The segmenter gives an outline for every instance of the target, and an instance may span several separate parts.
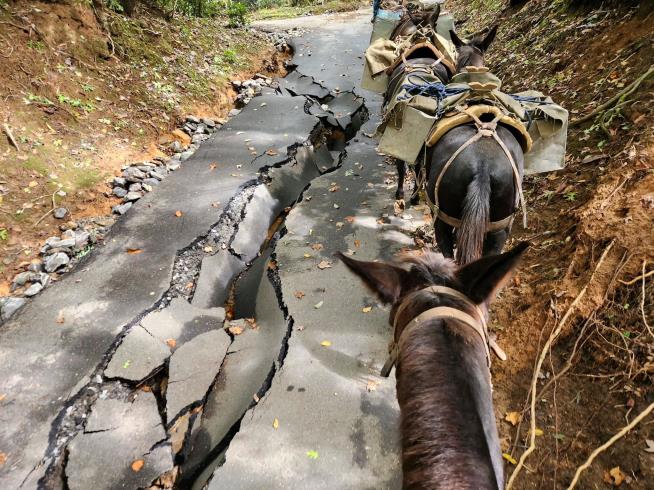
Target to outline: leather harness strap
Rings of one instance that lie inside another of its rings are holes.
[[[446,172],[458,156],[469,146],[484,137],[492,137],[501,147],[508,159],[512,169],[517,190],[517,200],[521,208],[523,216],[523,226],[527,228],[527,221],[526,206],[523,194],[520,175],[514,159],[511,153],[505,144],[497,134],[497,125],[502,115],[498,115],[490,122],[484,123],[474,114],[465,109],[457,109],[471,117],[477,129],[477,133],[470,138],[457,149],[446,162],[438,175],[434,188],[435,203],[431,202],[428,193],[426,193],[427,201],[436,218],[440,219],[447,224],[455,228],[460,228],[462,224],[461,220],[448,215],[441,210],[438,205],[438,193],[441,182]],[[491,222],[487,225],[486,232],[492,232],[502,230],[512,224],[515,215],[512,214],[502,220]]]
[[[394,330],[393,339],[389,346],[389,356],[382,369],[381,373],[382,377],[388,377],[393,366],[397,363],[400,347],[408,332],[426,324],[430,321],[436,319],[455,320],[456,324],[465,326],[473,330],[481,339],[485,349],[486,357],[489,369],[491,361],[490,348],[502,359],[506,359],[506,355],[493,340],[489,338],[486,320],[483,311],[464,294],[454,289],[443,286],[431,286],[410,294],[400,305],[396,311],[393,323]],[[446,306],[441,306],[429,309],[420,314],[404,326],[398,337],[398,319],[411,302],[411,300],[416,294],[427,292],[448,296],[462,302],[474,312],[474,316],[460,309]]]

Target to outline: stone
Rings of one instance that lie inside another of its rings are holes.
[[[131,192],[138,192],[142,190],[142,187],[140,183],[134,183],[130,185],[128,189]]]
[[[28,282],[31,282],[32,273],[30,272],[22,272],[15,276],[12,282],[11,290],[13,291],[23,286]]]
[[[176,140],[171,143],[170,148],[173,152],[178,153],[183,151],[183,147],[180,141]]]
[[[104,373],[107,378],[118,378],[133,381],[139,381],[145,378],[162,365],[171,354],[170,349],[164,342],[154,337],[138,324],[130,330],[121,343],[112,357]]]
[[[123,171],[123,175],[127,182],[139,182],[146,178],[146,174],[141,170],[135,167],[129,167]]]
[[[143,191],[146,192],[150,192],[154,189],[153,188],[152,186],[147,184],[143,184]]]
[[[145,179],[142,184],[145,185],[153,186],[157,186],[158,185],[160,181],[159,180],[155,178],[150,177],[146,179]]]
[[[194,151],[192,150],[188,150],[184,152],[180,155],[181,161],[185,161],[193,155]]]
[[[19,309],[25,304],[27,300],[23,298],[15,297],[8,297],[0,299],[0,318],[3,322],[9,320],[15,313]]]
[[[126,202],[135,201],[139,200],[143,196],[142,192],[128,192],[123,199]]]
[[[167,164],[166,168],[170,171],[175,171],[179,169],[181,165],[181,162],[179,161],[174,160]]]
[[[125,188],[116,186],[118,187],[114,187],[112,191],[113,195],[119,198],[122,198],[126,196],[128,191]]]
[[[53,212],[53,216],[57,219],[64,219],[68,213],[68,209],[63,207],[58,207],[60,208],[55,208]]]
[[[198,125],[195,130],[195,134],[205,134],[206,132],[207,126],[203,124],[198,124]]]
[[[194,143],[200,143],[205,140],[207,139],[207,135],[203,134],[195,134],[194,136],[193,134],[192,141]]]
[[[114,177],[113,181],[113,185],[115,186],[119,186],[123,187],[127,185],[127,181],[125,178],[121,177]]]
[[[41,272],[43,269],[43,265],[42,261],[38,260],[33,260],[28,267],[28,271],[35,272]]]
[[[23,294],[27,297],[31,297],[37,295],[44,287],[42,284],[37,282],[38,283],[32,283],[30,287],[25,290]]]
[[[198,117],[192,116],[187,116],[186,118],[186,122],[192,123],[195,124],[199,124],[201,121]]]
[[[251,261],[258,255],[261,245],[264,241],[270,226],[274,221],[283,207],[278,199],[271,195],[267,186],[263,184],[257,187],[250,201],[245,208],[245,217],[241,222],[234,238],[232,242],[231,247],[241,258],[246,263]]]
[[[173,137],[181,143],[184,147],[189,145],[191,143],[191,139],[190,136],[180,129],[177,129],[172,132]]]
[[[131,208],[133,203],[132,202],[128,202],[123,204],[115,206],[112,208],[112,212],[119,215],[123,215]]]
[[[237,116],[241,111],[241,109],[231,109],[228,115],[231,117]]]
[[[203,118],[201,122],[208,128],[214,128],[216,127],[216,123],[214,120],[207,118]]]
[[[55,254],[47,256],[44,261],[44,267],[46,271],[51,273],[54,272],[60,268],[66,266],[70,262],[70,258],[64,253],[59,252]]]
[[[223,305],[228,298],[231,285],[236,276],[245,269],[245,263],[226,250],[221,250],[214,255],[205,257],[202,261],[200,272],[192,302],[193,305],[200,308],[209,308]]]
[[[69,456],[65,471],[69,490],[107,490],[119,488],[147,488],[157,477],[173,468],[172,452],[169,444],[160,444],[166,437],[166,431],[162,425],[154,395],[149,392],[137,391],[135,400],[98,399],[93,407],[84,431],[79,433],[68,445]],[[135,461],[142,461],[139,470],[135,471],[132,466]]]
[[[75,234],[75,248],[77,249],[81,249],[85,246],[86,246],[89,241],[90,237],[90,233],[86,231],[81,231]]]
[[[166,399],[167,424],[172,421],[187,407],[196,403],[204,398],[219,371],[231,341],[230,337],[222,329],[208,332],[197,336],[192,340],[176,350],[171,358],[169,366],[169,377]]]
[[[153,178],[159,181],[163,180],[164,177],[165,176],[154,170],[152,170],[149,172],[150,178]]]

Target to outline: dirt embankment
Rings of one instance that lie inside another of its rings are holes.
[[[109,11],[95,12],[87,3],[72,0],[59,2],[0,2],[0,127],[0,268],[0,297],[7,294],[12,277],[38,256],[38,250],[46,238],[60,234],[60,225],[86,217],[109,214],[119,200],[109,196],[105,181],[128,163],[147,160],[168,151],[171,130],[179,126],[183,116],[191,114],[220,121],[231,110],[236,94],[228,81],[248,77],[257,72],[272,74],[283,70],[279,54],[263,35],[247,29],[228,29],[226,19],[193,19],[177,17],[169,22],[156,11],[138,11],[130,18]],[[52,216],[53,205],[68,208],[69,214],[61,221]]]
[[[600,107],[648,71],[654,59],[654,5],[650,2],[621,2],[572,8],[574,2],[531,0],[518,7],[504,9],[500,2],[452,1],[448,4],[458,19],[467,19],[461,30],[469,34],[498,21],[501,31],[487,58],[487,65],[503,80],[505,92],[534,89],[547,93],[569,110],[572,122],[597,110],[597,116],[570,128],[566,170],[527,178],[525,184],[529,215],[529,229],[514,228],[512,241],[529,240],[533,244],[514,282],[493,305],[494,326],[510,360],[493,366],[496,408],[500,419],[505,419],[500,428],[507,460],[518,459],[529,444],[530,411],[528,403],[536,361],[553,331],[562,321],[561,334],[545,354],[536,385],[536,451],[528,457],[513,484],[513,488],[568,488],[575,471],[595,449],[610,438],[654,400],[652,385],[654,374],[654,277],[637,278],[642,272],[654,269],[654,128],[654,75],[647,79],[610,109]],[[654,456],[646,440],[654,440],[654,422],[649,418],[599,457],[582,476],[577,488],[654,488]],[[515,464],[507,461],[507,474],[514,472]]]

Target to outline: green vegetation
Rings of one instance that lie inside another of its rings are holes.
[[[328,12],[338,12],[351,11],[363,7],[369,6],[371,4],[363,0],[326,0],[322,1],[314,0],[257,0],[252,13],[252,17],[257,20],[287,18],[305,15],[309,13],[316,15]]]
[[[248,10],[246,4],[238,1],[229,6],[227,13],[229,20],[228,26],[233,27],[238,27],[246,25],[248,21],[246,15]]]

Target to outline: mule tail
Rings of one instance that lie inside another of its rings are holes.
[[[461,225],[457,233],[457,262],[461,265],[469,263],[482,257],[485,236],[490,219],[490,200],[491,188],[489,171],[487,165],[482,164],[468,187],[464,202]]]

